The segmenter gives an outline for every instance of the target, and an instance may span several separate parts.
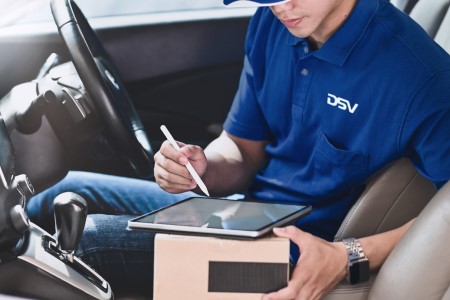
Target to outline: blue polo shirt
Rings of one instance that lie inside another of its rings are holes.
[[[250,189],[251,197],[263,200],[289,201],[313,205],[313,213],[297,222],[298,227],[331,241],[345,215],[361,192],[365,181],[382,167],[402,157],[409,157],[420,172],[439,186],[450,178],[450,59],[448,54],[430,39],[416,23],[384,0],[365,0],[359,2],[347,20],[319,50],[313,50],[306,39],[293,37],[268,8],[259,8],[251,21],[246,41],[245,59],[239,87],[232,106],[224,125],[226,131],[241,138],[268,142],[266,147],[267,163],[257,174]]]

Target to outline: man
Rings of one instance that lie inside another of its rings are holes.
[[[439,187],[450,178],[450,100],[448,95],[450,84],[450,59],[448,54],[438,46],[408,17],[384,0],[295,0],[270,3],[260,0],[259,4],[270,6],[258,9],[250,24],[245,47],[245,59],[239,87],[233,105],[225,122],[223,133],[204,150],[197,146],[181,144],[178,152],[166,141],[155,156],[155,175],[157,184],[165,191],[179,195],[164,194],[137,180],[104,177],[107,183],[102,183],[99,175],[72,175],[58,186],[36,198],[35,211],[41,200],[65,189],[75,188],[90,201],[95,212],[138,214],[189,196],[196,184],[185,167],[189,160],[205,182],[211,194],[220,196],[247,191],[250,197],[262,200],[283,200],[313,205],[313,212],[292,226],[273,230],[276,235],[289,238],[293,243],[292,256],[298,260],[287,287],[267,295],[263,299],[317,299],[322,297],[346,276],[348,259],[347,246],[340,242],[330,242],[349,209],[361,192],[363,183],[373,174],[387,164],[402,157],[409,157],[418,170]],[[151,273],[152,240],[150,234],[124,232],[126,217],[96,215],[88,222],[79,253],[115,286],[116,278],[126,278],[121,274]],[[379,268],[413,221],[395,230],[348,243],[362,247],[372,269]],[[104,200],[110,196],[120,203]],[[142,199],[132,199],[137,194]],[[225,0],[226,5],[235,1]]]

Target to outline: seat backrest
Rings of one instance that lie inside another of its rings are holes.
[[[450,4],[450,0],[419,0],[409,14],[428,34],[428,35],[434,39],[438,31],[441,26],[443,20],[449,8]]]
[[[353,206],[340,227],[335,237],[335,242],[347,237],[361,237],[375,234],[399,227],[413,218],[417,216],[436,192],[434,184],[426,179],[416,171],[410,160],[403,158],[388,166],[379,172],[369,180],[363,193]]]
[[[447,12],[443,20],[440,25],[435,37],[435,41],[442,47],[450,54],[450,7],[447,7]],[[450,2],[450,0],[447,1]]]
[[[410,300],[421,299],[450,299],[450,257],[448,250],[450,243],[450,181],[442,187],[420,214],[397,245],[380,270],[369,294],[369,299],[406,299]]]
[[[390,2],[395,6],[402,11],[406,13],[409,13],[415,5],[416,4],[418,0],[391,0]]]

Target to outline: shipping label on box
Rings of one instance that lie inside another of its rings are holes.
[[[211,237],[185,236],[179,235],[157,234],[155,239],[154,286],[154,300],[177,299],[240,299],[244,300],[251,299],[260,299],[263,294],[283,288],[287,285],[289,278],[289,240],[285,238],[269,237],[256,240],[236,240]]]

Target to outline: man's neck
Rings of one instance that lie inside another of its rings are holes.
[[[311,45],[314,49],[318,49],[322,47],[325,42],[338,30],[350,15],[358,0],[341,0],[340,3],[336,7],[336,9],[331,12],[323,23],[317,31],[307,38]]]

